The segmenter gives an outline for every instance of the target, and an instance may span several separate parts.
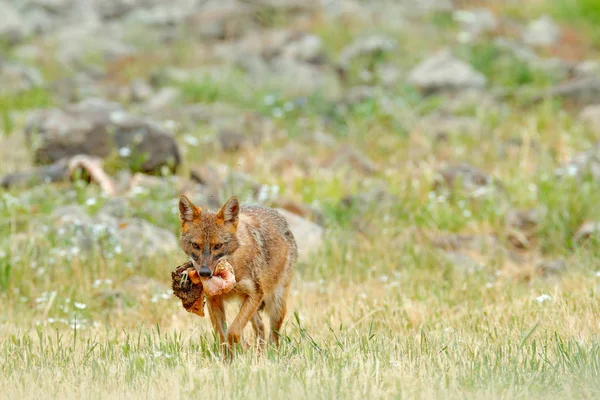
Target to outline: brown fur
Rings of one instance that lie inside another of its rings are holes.
[[[275,210],[258,206],[240,206],[236,197],[232,197],[218,212],[204,211],[194,205],[183,195],[179,204],[181,224],[181,248],[195,261],[194,266],[199,272],[203,265],[213,272],[219,259],[223,258],[233,266],[236,280],[236,287],[226,295],[207,298],[207,305],[212,325],[222,342],[231,345],[240,343],[243,329],[250,321],[262,348],[265,342],[264,325],[258,311],[264,309],[269,316],[271,332],[269,341],[278,346],[279,333],[286,314],[286,302],[298,255],[296,242],[284,217]],[[239,312],[227,331],[224,302],[236,297],[242,300]]]

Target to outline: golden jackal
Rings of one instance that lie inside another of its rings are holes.
[[[239,343],[245,326],[250,321],[261,347],[265,344],[265,330],[259,311],[264,309],[270,318],[270,342],[278,347],[279,341],[278,333],[286,315],[286,302],[298,255],[296,242],[284,217],[275,210],[258,206],[240,206],[237,197],[231,197],[217,213],[205,211],[191,203],[187,197],[181,196],[179,204],[181,231],[181,247],[189,257],[199,275],[204,278],[210,278],[220,260],[228,261],[233,267],[236,282],[234,287],[229,293],[206,298],[211,322],[222,343],[226,341],[230,345]],[[224,302],[235,297],[241,299],[241,306],[238,314],[227,331]]]

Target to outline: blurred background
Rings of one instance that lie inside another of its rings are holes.
[[[235,193],[245,203],[258,203],[283,210],[302,251],[291,302],[309,328],[326,335],[323,325],[354,321],[383,306],[387,314],[373,314],[374,326],[384,330],[393,314],[399,330],[417,332],[424,327],[464,326],[466,314],[439,311],[459,304],[466,309],[504,301],[515,312],[551,302],[558,291],[597,291],[600,182],[600,4],[595,0],[423,0],[417,1],[297,0],[0,0],[0,285],[1,323],[12,329],[38,325],[61,329],[98,329],[103,326],[126,328],[144,323],[182,328],[200,320],[185,313],[170,292],[170,271],[186,259],[178,247],[177,196],[185,193],[197,206],[215,208]],[[581,332],[595,329],[587,316],[570,324]],[[529,317],[497,323],[529,328]],[[573,302],[597,309],[586,297]]]

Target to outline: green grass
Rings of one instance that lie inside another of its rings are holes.
[[[252,128],[271,135],[260,144],[225,154],[209,142],[220,124],[188,124],[177,133],[186,161],[179,175],[124,195],[126,218],[141,218],[178,235],[177,197],[186,187],[189,168],[217,163],[245,173],[283,196],[317,208],[324,218],[325,234],[322,247],[297,267],[280,347],[258,354],[252,347],[229,362],[223,361],[208,319],[187,313],[169,292],[170,271],[186,258],[179,250],[157,255],[123,251],[110,233],[100,229],[92,235],[90,251],[75,251],[81,228],[72,224],[60,230],[51,215],[60,206],[77,205],[96,217],[109,200],[97,186],[83,181],[0,191],[0,393],[7,398],[303,398],[318,399],[457,398],[530,399],[597,398],[600,393],[600,341],[598,336],[600,305],[600,240],[576,244],[574,235],[584,221],[597,221],[600,183],[591,176],[558,178],[553,171],[597,141],[597,135],[555,101],[523,108],[518,98],[505,99],[488,109],[475,102],[456,113],[482,125],[478,131],[449,133],[444,141],[420,120],[433,112],[448,116],[449,99],[443,95],[425,97],[401,79],[395,87],[376,88],[372,97],[349,105],[343,91],[361,82],[360,72],[384,61],[398,68],[401,76],[431,51],[451,43],[456,55],[487,76],[492,89],[539,89],[559,79],[525,64],[491,43],[455,44],[456,26],[446,13],[396,26],[380,26],[347,17],[335,23],[315,19],[306,29],[323,37],[326,55],[334,61],[342,48],[363,35],[383,32],[398,41],[398,49],[371,59],[355,60],[349,71],[349,85],[336,94],[324,90],[298,95],[283,84],[253,80],[236,68],[221,66],[223,72],[181,82],[159,81],[160,86],[174,85],[181,90],[183,104],[225,105],[240,111],[229,121],[245,133],[248,127],[238,122],[250,111],[269,121]],[[31,155],[21,131],[28,110],[61,104],[50,88],[0,96],[0,121],[5,135],[0,136],[0,174],[31,168]],[[209,62],[190,40],[155,49],[149,43],[144,55],[114,72],[116,81],[148,76],[166,66],[192,70]],[[448,164],[468,163],[499,180],[504,190],[491,192],[435,188],[439,170]],[[542,3],[544,10],[555,9],[589,38],[598,15],[593,1]],[[542,209],[541,221],[530,234],[528,248],[515,248],[510,239],[515,232],[505,222],[511,209]],[[341,146],[350,144],[377,165],[372,175],[356,171],[349,165],[327,168]],[[466,246],[449,253],[433,245],[436,237],[457,234],[497,239],[489,247]],[[366,195],[383,187],[392,201],[374,199],[367,205],[344,206],[346,196]],[[289,167],[275,165],[281,147],[295,145],[307,161],[299,164],[292,153]],[[547,275],[537,267],[541,260],[565,260],[565,271]],[[257,17],[267,26],[280,26],[288,20],[268,9]],[[223,196],[253,197],[245,187],[236,193],[225,183],[217,188]],[[50,63],[38,66],[49,80],[62,72]],[[333,147],[315,141],[313,133],[322,132],[335,140]],[[125,165],[111,158],[105,166],[111,174]],[[533,8],[522,7],[518,18],[534,18]],[[229,304],[227,312],[230,322],[238,309]],[[103,59],[88,59],[90,63],[103,65]],[[252,343],[249,326],[244,335]]]

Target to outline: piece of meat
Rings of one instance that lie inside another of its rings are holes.
[[[204,309],[204,296],[202,284],[195,284],[189,276],[188,269],[193,266],[191,262],[188,262],[177,267],[172,273],[172,288],[174,295],[182,301],[182,305],[187,311],[203,317],[205,316]]]
[[[222,260],[216,267],[212,277],[208,278],[200,277],[205,292],[207,296],[212,297],[225,294],[231,291],[234,287],[236,282],[233,267],[227,262]]]

